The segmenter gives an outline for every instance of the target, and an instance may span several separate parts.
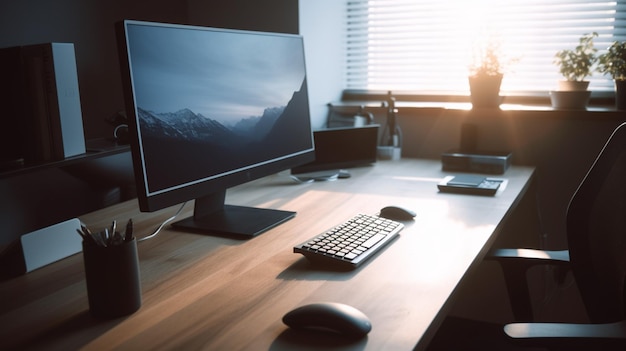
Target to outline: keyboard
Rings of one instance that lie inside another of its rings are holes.
[[[294,247],[294,253],[302,254],[313,263],[333,268],[350,269],[356,268],[373,256],[398,235],[404,227],[402,223],[372,215],[358,214],[352,218]]]

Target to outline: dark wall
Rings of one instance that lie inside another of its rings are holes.
[[[190,23],[201,25],[216,27],[289,33],[296,34],[299,32],[298,6],[298,0],[220,0],[216,1],[196,0],[187,0],[189,12],[188,17]]]

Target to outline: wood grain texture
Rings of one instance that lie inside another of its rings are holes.
[[[20,277],[0,283],[0,349],[27,348],[53,350],[81,349],[92,350],[112,349],[261,350],[304,350],[322,347],[344,350],[406,350],[424,348],[445,315],[457,285],[483,256],[497,235],[502,222],[524,192],[533,173],[533,168],[513,167],[502,177],[507,179],[506,187],[493,198],[439,193],[435,184],[445,176],[438,161],[408,159],[400,161],[382,161],[371,167],[354,169],[352,179],[296,185],[283,173],[228,190],[227,203],[297,211],[296,217],[253,239],[245,241],[174,231],[167,226],[157,237],[138,243],[143,303],[140,310],[127,317],[111,320],[96,320],[89,315],[82,256],[78,254]],[[408,223],[398,238],[364,266],[352,272],[335,272],[314,268],[302,255],[292,253],[293,246],[359,213],[375,214],[385,205],[401,205],[415,210],[418,214],[414,222]],[[349,304],[363,311],[372,321],[373,329],[365,339],[350,342],[336,337],[292,332],[281,321],[282,316],[296,306],[319,301],[333,301]],[[140,213],[134,200],[80,217],[90,228],[106,228],[114,218],[120,223],[133,219],[138,237],[149,235],[162,221],[175,213],[178,206],[151,213]],[[181,216],[191,215],[193,205],[187,204]]]

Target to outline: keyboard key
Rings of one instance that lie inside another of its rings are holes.
[[[373,246],[385,237],[385,235],[381,234],[377,234],[375,235],[362,244],[362,246],[366,248],[370,248]]]

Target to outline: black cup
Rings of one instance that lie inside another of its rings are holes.
[[[99,318],[114,318],[128,315],[138,310],[141,305],[141,291],[136,238],[130,241],[104,247],[100,246],[92,242],[83,242],[83,252],[87,289],[89,305],[92,316]]]

